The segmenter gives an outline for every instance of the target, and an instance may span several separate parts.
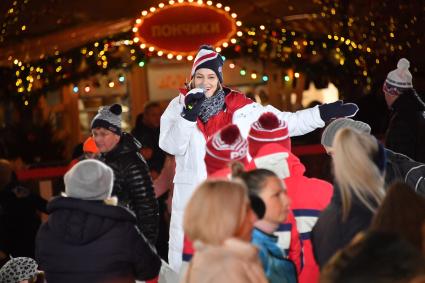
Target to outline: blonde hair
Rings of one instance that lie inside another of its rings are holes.
[[[373,161],[373,157],[378,154],[379,148],[377,141],[373,136],[362,133],[354,129],[348,128],[341,128],[336,134],[333,145],[333,159],[335,178],[338,185],[341,191],[343,219],[347,218],[350,211],[353,195],[357,197],[363,205],[364,205],[373,213],[382,201],[385,195],[384,188],[384,177],[379,170]]]
[[[235,235],[246,215],[247,207],[249,204],[246,187],[242,184],[237,182],[220,180],[207,180],[200,185],[195,191],[190,200],[186,208],[184,218],[184,231],[191,241],[199,240],[205,243],[220,245],[225,240]]]

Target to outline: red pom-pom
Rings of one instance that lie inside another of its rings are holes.
[[[271,112],[267,112],[263,114],[262,114],[259,119],[259,124],[260,124],[262,128],[269,130],[274,129],[279,127],[279,120],[275,114]]]
[[[229,145],[234,143],[240,135],[240,133],[239,128],[235,125],[232,124],[222,129],[220,136],[224,143],[229,144]]]

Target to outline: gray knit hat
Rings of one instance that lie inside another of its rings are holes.
[[[324,146],[328,147],[332,147],[333,141],[336,133],[339,129],[344,128],[350,128],[355,129],[363,133],[370,134],[371,130],[371,127],[366,123],[347,118],[339,118],[337,119],[336,119],[330,123],[328,125],[324,130],[322,134],[321,140],[321,144]]]
[[[98,113],[93,119],[91,125],[91,129],[100,127],[111,131],[118,135],[121,135],[121,117],[122,109],[121,105],[117,104],[112,104],[114,105],[101,107],[98,111]]]
[[[36,276],[38,267],[37,263],[34,259],[26,257],[16,257],[8,261],[0,270],[0,282],[5,283],[15,283],[26,280],[30,279]]]
[[[87,200],[104,200],[112,196],[111,195],[113,186],[113,172],[111,168],[98,160],[92,159],[88,159],[79,162],[70,169],[64,176],[65,190],[66,195],[70,197]]]

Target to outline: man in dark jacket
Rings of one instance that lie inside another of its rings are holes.
[[[36,259],[41,270],[45,272],[47,282],[51,283],[98,282],[134,282],[134,280],[148,280],[157,276],[160,270],[161,262],[155,251],[143,235],[136,227],[136,218],[131,211],[121,206],[117,206],[117,198],[111,198],[113,183],[113,172],[111,168],[99,161],[90,159],[78,162],[64,177],[66,197],[57,197],[48,203],[49,220],[42,225],[37,235],[36,244]]]
[[[393,113],[386,134],[386,147],[396,152],[401,153],[419,162],[425,163],[425,105],[413,88],[412,81],[412,76],[409,70],[410,62],[403,57],[397,64],[397,68],[389,73],[383,86],[383,91],[385,95],[385,99],[389,108]]]
[[[138,227],[153,245],[155,244],[158,233],[158,204],[155,196],[151,178],[146,162],[139,152],[141,147],[140,143],[129,134],[121,131],[121,115],[122,109],[120,104],[116,104],[101,108],[93,120],[91,126],[94,140],[101,153],[100,159],[113,169],[115,177],[113,191],[113,195],[118,197],[119,204],[130,209],[136,214]]]

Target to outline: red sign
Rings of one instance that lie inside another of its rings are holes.
[[[191,3],[185,2],[183,3],[177,3],[160,8],[156,8],[154,12],[148,14],[137,21],[134,29],[136,37],[147,47],[153,47],[156,51],[160,51],[176,55],[179,54],[184,56],[193,55],[197,52],[200,45],[207,44],[217,47],[230,40],[236,34],[236,20],[227,12],[211,5],[201,4],[194,2]]]

